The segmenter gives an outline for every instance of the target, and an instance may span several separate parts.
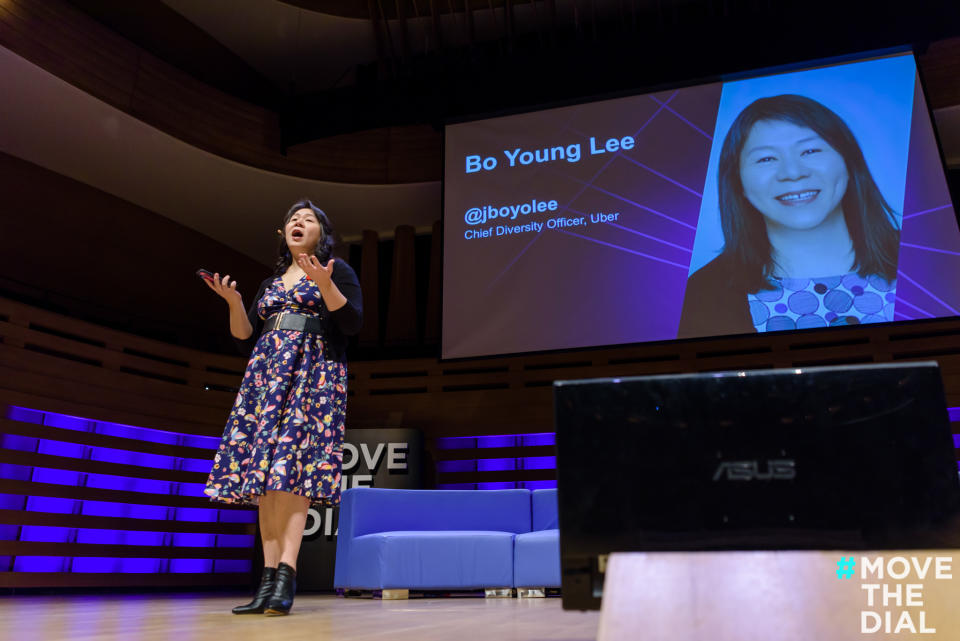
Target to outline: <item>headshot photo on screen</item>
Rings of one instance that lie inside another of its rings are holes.
[[[886,60],[868,61],[873,67],[856,80],[881,84],[871,89],[886,100],[886,123],[868,114],[872,95],[849,86],[849,70],[820,69],[788,75],[779,83],[775,77],[737,83],[734,98],[721,103],[715,147],[706,181],[716,190],[706,189],[677,336],[684,338],[885,322],[894,320],[901,221],[913,88],[912,57],[902,56],[891,61],[899,73],[884,76],[881,67]],[[733,121],[723,125],[724,108]],[[868,104],[851,107],[859,98]],[[844,118],[835,103],[845,108]],[[870,170],[880,166],[877,176]]]

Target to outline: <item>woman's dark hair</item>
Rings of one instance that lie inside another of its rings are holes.
[[[284,216],[280,228],[281,232],[279,240],[277,259],[275,265],[274,276],[283,275],[292,262],[292,255],[286,243],[284,229],[294,213],[302,209],[309,209],[314,213],[321,227],[321,235],[314,253],[320,262],[324,264],[332,257],[335,244],[333,227],[325,213],[315,205],[309,199],[303,198],[292,205]]]
[[[745,196],[740,176],[740,157],[747,138],[756,123],[762,121],[783,121],[813,130],[842,156],[850,178],[841,205],[855,254],[855,268],[861,276],[876,274],[891,282],[896,277],[899,236],[895,215],[875,184],[856,139],[844,121],[832,111],[816,101],[803,96],[786,94],[756,100],[742,111],[731,126],[722,146],[719,163],[718,181],[721,224],[725,242],[723,253],[734,262],[736,271],[743,276],[748,291],[755,292],[769,287],[768,278],[773,273],[774,263],[771,247],[762,215]]]

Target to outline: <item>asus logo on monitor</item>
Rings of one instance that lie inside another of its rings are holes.
[[[750,461],[729,461],[721,462],[713,476],[713,481],[725,480],[732,481],[773,480],[790,480],[796,478],[796,464],[794,460],[786,459],[765,460],[765,465],[761,465],[761,461],[754,460]]]

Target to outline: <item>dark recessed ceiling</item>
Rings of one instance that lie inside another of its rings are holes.
[[[72,4],[145,50],[198,79],[229,94],[258,105],[273,108],[279,105],[277,91],[270,81],[259,73],[243,58],[232,51],[210,34],[159,0],[139,0],[133,3],[120,0],[68,0]]]
[[[685,82],[740,71],[903,45],[923,48],[928,42],[960,34],[960,3],[937,0],[855,0],[469,0],[376,0],[143,0],[133,4],[116,0],[71,0],[76,6],[152,53],[218,89],[279,112],[286,146],[328,136],[379,127],[429,123],[438,126],[447,120]]]
[[[556,0],[489,0],[281,0],[282,2],[308,10],[346,18],[361,19],[370,19],[374,17],[385,17],[390,20],[400,17],[410,18],[457,13],[463,13],[468,6],[473,11],[504,8],[511,5],[516,6],[538,4],[542,6],[545,13],[556,7]],[[655,0],[651,2],[624,0],[588,0],[580,3],[584,8],[594,7],[619,6],[628,10],[632,6],[657,4]],[[667,0],[661,3],[665,5],[689,3],[691,0]]]

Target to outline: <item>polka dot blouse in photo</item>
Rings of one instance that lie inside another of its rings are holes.
[[[893,321],[896,281],[889,282],[876,274],[865,278],[855,273],[850,273],[846,275],[811,279],[771,278],[770,283],[771,288],[748,295],[749,308],[754,326],[758,332],[787,330]]]

